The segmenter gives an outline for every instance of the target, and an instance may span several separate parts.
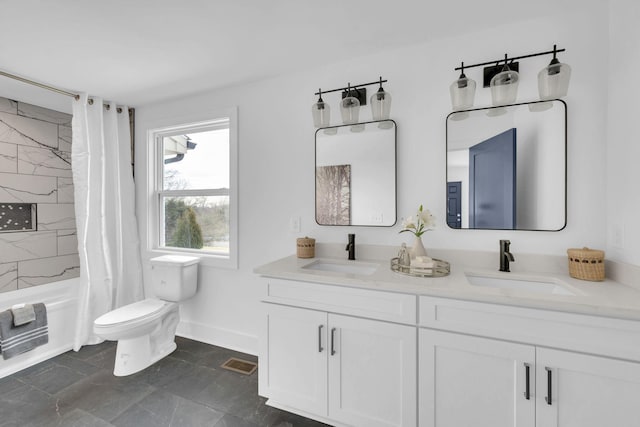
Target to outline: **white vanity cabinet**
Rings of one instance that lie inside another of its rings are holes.
[[[637,322],[436,298],[420,297],[420,324],[445,330],[421,328],[419,332],[419,418],[421,427],[485,426],[500,427],[601,427],[605,426],[628,427],[639,425],[640,397],[640,326]],[[603,353],[607,355],[588,355],[581,352]],[[480,334],[484,337],[466,335],[459,332]],[[620,360],[613,355],[632,360]],[[550,349],[550,345],[564,350]]]
[[[497,293],[458,284],[464,277],[454,271],[442,281],[390,275],[387,263],[372,274],[306,272],[301,261],[291,257],[258,270],[265,275],[261,305],[265,319],[260,337],[259,394],[268,398],[269,405],[340,427],[640,427],[640,320],[614,319],[610,301],[618,301],[622,315],[637,316],[639,294],[604,283],[596,286],[613,286],[618,295],[612,296],[604,308],[598,298],[583,295],[536,298],[534,294]]]
[[[412,427],[417,424],[417,355],[416,296],[280,280],[269,280],[263,306],[266,319],[261,341],[260,362],[260,394],[269,398],[270,405],[322,420],[333,425],[379,427],[403,426]],[[400,324],[408,319],[410,325]]]
[[[544,348],[537,348],[536,353],[537,366],[536,371],[538,390],[536,404],[536,414],[537,426],[550,427],[601,427],[605,426],[626,427],[637,427],[640,423],[640,363],[619,360],[615,359]],[[548,403],[549,383],[551,387],[551,399]]]
[[[419,334],[419,365],[420,427],[450,427],[473,426],[509,427],[535,427],[535,347],[489,339],[427,329],[420,329]]]
[[[265,338],[260,356],[260,393],[276,401],[309,413],[322,414],[326,413],[327,403],[327,353],[326,349],[327,337],[327,313],[272,304],[266,304],[265,308],[266,314],[265,330],[263,334]]]

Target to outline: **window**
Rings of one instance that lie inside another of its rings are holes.
[[[237,154],[235,138],[235,113],[204,122],[174,126],[150,132],[155,156],[156,175],[154,196],[155,202],[155,238],[152,245],[156,251],[171,252],[190,252],[219,264],[236,267],[237,223],[236,161]]]

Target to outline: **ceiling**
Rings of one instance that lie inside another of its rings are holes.
[[[534,1],[500,0],[326,0],[313,2],[301,0],[57,0],[0,0],[0,70],[75,92],[84,92],[135,107],[193,93],[257,80],[279,74],[312,67],[320,61],[326,64],[340,61],[353,56],[441,38],[520,20],[530,19],[551,13],[558,8],[579,5],[579,0],[538,0]],[[0,77],[0,95],[64,111],[70,111],[70,98]]]

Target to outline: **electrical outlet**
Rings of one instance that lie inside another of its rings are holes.
[[[290,232],[295,233],[299,233],[301,230],[301,220],[299,216],[292,216],[294,217],[290,217],[289,228]]]

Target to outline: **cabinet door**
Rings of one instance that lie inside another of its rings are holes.
[[[264,304],[266,311],[266,330],[262,335],[267,338],[261,342],[260,374],[261,394],[278,403],[311,413],[326,416],[327,410],[327,313],[270,304]]]
[[[416,426],[416,367],[416,328],[383,322],[329,314],[329,418],[349,425],[373,427],[384,426]]]
[[[538,389],[536,406],[538,427],[637,427],[640,423],[640,364],[602,357],[592,356],[565,351],[537,348],[537,381]],[[549,384],[552,398],[549,400]]]
[[[421,427],[463,427],[480,426],[503,427],[534,427],[535,420],[535,347],[489,339],[423,329],[419,330],[419,373],[419,418]],[[527,382],[529,387],[527,396]]]

